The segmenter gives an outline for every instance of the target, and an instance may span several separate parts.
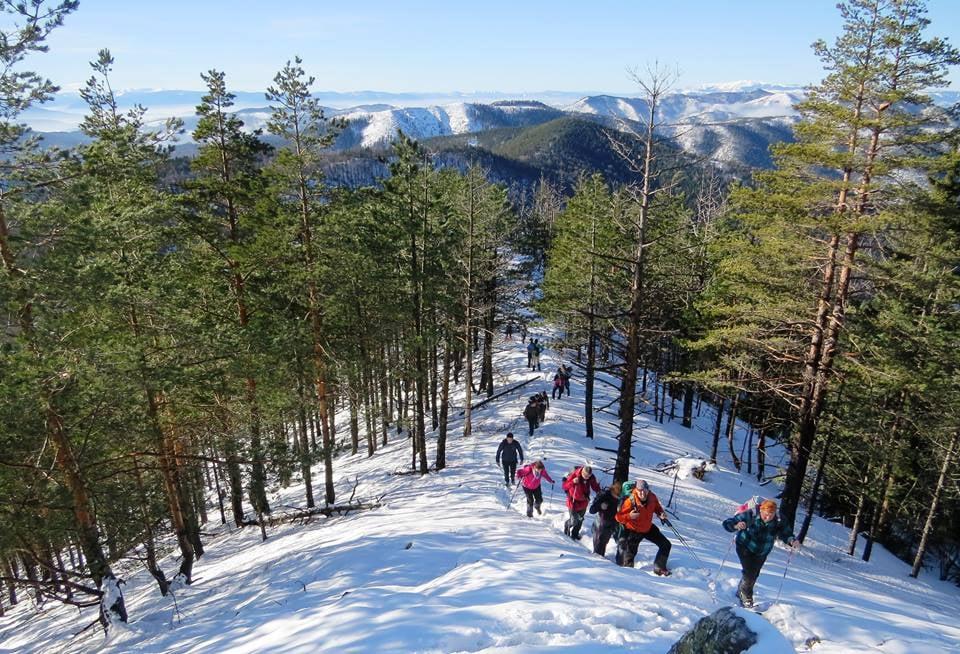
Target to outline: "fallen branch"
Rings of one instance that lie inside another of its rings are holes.
[[[541,380],[541,376],[537,376],[502,391],[474,405],[472,405],[471,410],[475,410],[481,407],[487,403],[504,395],[512,392],[534,381]],[[465,411],[461,411],[458,415],[464,415]]]

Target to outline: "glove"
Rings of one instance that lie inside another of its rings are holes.
[[[672,523],[670,521],[666,516],[662,516],[661,519],[662,524],[669,527],[672,527]]]

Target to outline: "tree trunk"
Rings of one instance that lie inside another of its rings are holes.
[[[442,385],[440,399],[439,422],[439,431],[437,443],[436,460],[435,467],[438,472],[446,467],[445,449],[448,425],[450,380],[451,364],[450,337],[445,339],[443,351],[442,378]]]
[[[710,460],[710,463],[716,465],[724,410],[725,404],[724,398],[718,394],[714,394],[716,404],[716,419],[713,432]]]
[[[683,382],[683,389],[682,426],[688,428],[692,427],[693,408],[695,395],[694,385],[690,382]]]
[[[726,436],[733,463],[736,469],[740,472],[741,466],[741,462],[735,451],[734,439],[739,397],[739,393],[735,392],[731,401],[728,414]]]
[[[146,556],[146,567],[156,580],[162,596],[166,596],[169,591],[169,583],[164,573],[157,563],[155,545],[152,522],[147,507],[147,499],[137,458],[134,455],[133,460],[136,481],[140,496],[141,515],[144,528],[144,544]]]
[[[46,405],[46,424],[47,434],[56,451],[55,460],[64,477],[65,484],[70,493],[77,532],[87,565],[96,586],[101,589],[108,585],[117,583],[117,579],[111,569],[99,541],[99,528],[85,479],[74,453],[61,416],[56,409],[54,395],[48,391],[45,393]],[[105,628],[114,617],[123,622],[127,622],[127,614],[122,595],[118,595],[110,606],[101,605],[100,622]]]
[[[960,436],[960,429],[953,433],[946,451],[937,484],[934,490],[933,496],[929,504],[929,509],[918,548],[910,574],[914,578],[918,577],[929,542],[936,516],[952,463],[952,459]]]

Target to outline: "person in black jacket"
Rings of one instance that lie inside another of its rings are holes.
[[[524,459],[523,450],[519,443],[514,440],[514,436],[512,432],[508,432],[506,436],[499,446],[496,453],[496,462],[498,466],[502,465],[506,485],[510,486],[515,475],[518,462],[522,463]]]
[[[614,481],[610,486],[596,496],[589,510],[591,514],[598,514],[594,525],[593,538],[594,553],[605,556],[606,547],[612,537],[618,529],[616,518],[621,488],[621,481]]]
[[[536,396],[531,396],[527,406],[524,410],[523,415],[527,421],[529,426],[529,436],[533,437],[535,428],[539,425],[539,405]]]

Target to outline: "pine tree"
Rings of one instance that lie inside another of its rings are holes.
[[[932,128],[942,123],[923,90],[944,85],[947,68],[960,60],[957,51],[939,39],[922,36],[928,23],[922,3],[912,0],[853,0],[840,5],[844,31],[832,47],[820,41],[814,47],[829,74],[798,107],[802,119],[796,129],[797,142],[775,147],[777,170],[758,176],[759,188],[735,193],[735,211],[718,260],[718,276],[712,286],[713,301],[705,309],[712,317],[714,327],[705,339],[725,352],[718,376],[729,376],[737,385],[778,398],[782,414],[794,424],[781,513],[793,525],[810,455],[824,410],[827,390],[835,376],[835,361],[843,352],[842,335],[860,254],[882,211],[903,201],[898,189],[902,175],[929,167],[931,143],[940,138]]]
[[[333,436],[330,432],[329,359],[324,323],[325,299],[322,289],[325,267],[333,264],[322,248],[321,231],[326,213],[327,190],[320,167],[322,151],[330,146],[343,126],[342,120],[327,120],[317,100],[309,94],[315,79],[306,75],[298,56],[278,73],[265,97],[272,103],[268,131],[286,141],[269,168],[275,192],[280,199],[282,218],[294,226],[301,268],[299,278],[304,283],[305,293],[295,290],[297,301],[305,308],[309,318],[314,380],[323,439],[323,454],[325,469],[325,500],[331,506],[335,500],[332,470]],[[309,470],[305,465],[304,476],[309,477]]]

